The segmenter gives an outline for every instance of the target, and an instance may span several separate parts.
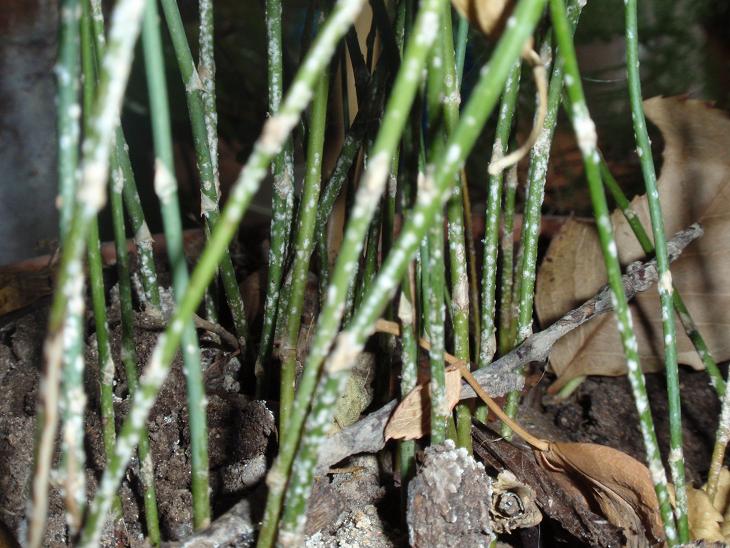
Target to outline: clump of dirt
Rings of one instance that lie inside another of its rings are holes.
[[[231,354],[212,344],[203,342],[202,359],[206,384],[211,494],[214,515],[220,514],[259,483],[264,476],[275,438],[275,418],[263,402],[250,400],[239,392],[237,378],[240,364]],[[33,440],[38,383],[42,361],[41,348],[47,320],[47,308],[22,317],[4,327],[0,339],[0,389],[6,396],[0,399],[0,520],[18,538],[24,538],[26,525],[24,516],[29,493],[29,480],[32,468]],[[150,415],[148,424],[162,534],[166,540],[180,540],[192,534],[192,502],[190,490],[191,462],[185,382],[181,358],[178,354]],[[92,497],[105,463],[99,404],[98,357],[95,336],[90,335],[86,355],[86,389],[88,396],[85,433],[88,496]],[[126,546],[141,546],[144,542],[144,510],[138,460],[135,455],[119,491],[126,525]],[[115,421],[118,430],[129,409],[130,401],[120,357],[121,328],[118,324],[111,329],[112,354],[116,365],[115,404]],[[68,541],[60,491],[55,487],[51,492],[48,524],[44,546],[66,546]],[[135,333],[136,350],[140,367],[147,363],[157,338],[158,332],[137,329]],[[102,542],[110,545],[115,542],[111,528]]]

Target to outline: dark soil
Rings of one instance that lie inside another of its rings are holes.
[[[262,479],[276,445],[275,417],[264,402],[252,401],[240,393],[238,363],[228,352],[203,338],[203,354],[206,367],[211,484],[214,516],[219,516],[243,497],[255,497],[254,514],[261,509],[264,492]],[[46,323],[46,308],[40,308],[0,326],[0,470],[0,522],[19,539],[25,535],[25,513],[32,462],[34,419],[43,335]],[[405,544],[398,492],[388,460],[371,457],[342,464],[350,467],[318,480],[312,498],[313,504],[307,529],[310,546],[337,546],[346,540],[361,546],[389,546]],[[643,461],[643,447],[634,405],[626,378],[588,378],[567,401],[557,402],[544,395],[547,378],[526,393],[518,420],[536,435],[553,440],[584,441],[610,445]],[[183,539],[192,532],[190,481],[190,460],[184,378],[179,356],[151,413],[149,428],[163,538],[170,540]],[[698,486],[706,477],[720,405],[705,373],[681,369],[686,464],[688,479]],[[93,334],[87,349],[87,391],[89,395],[86,430],[88,491],[91,496],[104,464],[98,402],[97,359]],[[141,486],[135,459],[120,489],[127,532],[114,546],[143,546],[145,534]],[[660,445],[667,450],[667,410],[665,385],[660,374],[646,377]],[[52,490],[49,521],[44,546],[67,546],[67,533],[59,491]],[[158,333],[140,330],[136,334],[139,363],[145,363]],[[119,427],[129,402],[125,384],[116,385],[116,420]],[[119,359],[119,325],[112,325],[113,351],[119,380],[125,378]],[[111,545],[112,537],[107,533],[104,544]]]

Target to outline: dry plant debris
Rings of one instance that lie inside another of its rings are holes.
[[[664,163],[658,184],[666,231],[671,234],[693,222],[701,222],[705,232],[704,238],[692,244],[672,266],[673,280],[717,361],[730,359],[730,341],[727,337],[727,326],[730,321],[730,295],[727,290],[726,275],[730,264],[730,119],[723,113],[698,100],[656,97],[645,101],[644,108],[649,119],[658,126],[665,141]],[[536,306],[541,325],[549,325],[567,310],[594,294],[607,281],[595,225],[573,220],[567,223],[551,244],[538,276]],[[559,388],[572,378],[588,374],[621,375],[627,371],[614,316],[603,316],[568,334],[555,344],[550,355],[550,365],[559,378],[553,389]],[[657,371],[663,367],[663,338],[658,293],[654,288],[637,296],[631,305],[642,365],[645,371]],[[622,264],[626,265],[644,255],[622,213],[615,210],[611,217]],[[702,362],[683,331],[677,330],[679,362],[701,370]],[[632,200],[631,206],[646,228],[650,226],[646,195]]]

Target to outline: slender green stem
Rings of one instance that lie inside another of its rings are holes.
[[[481,340],[478,364],[480,368],[487,366],[491,361],[496,351],[495,318],[496,301],[497,249],[499,238],[500,211],[502,203],[502,193],[503,175],[501,171],[488,176],[487,203],[485,222],[484,256],[482,270],[482,283]],[[498,161],[505,156],[508,150],[513,118],[517,101],[522,64],[518,61],[512,68],[507,80],[501,101],[495,139],[492,150],[492,161]],[[505,295],[504,279],[501,294]],[[503,272],[506,265],[503,262]]]
[[[259,546],[270,546],[275,535],[286,478],[289,472],[309,404],[315,387],[321,364],[333,341],[340,323],[349,287],[356,272],[356,267],[366,233],[386,182],[390,168],[393,153],[398,144],[419,84],[428,52],[436,37],[438,29],[438,18],[443,0],[429,0],[422,4],[412,35],[408,39],[402,67],[397,76],[386,108],[380,130],[373,146],[367,168],[357,192],[341,249],[332,275],[326,302],[319,316],[317,331],[305,364],[292,414],[292,423],[287,428],[287,435],[282,438],[279,455],[269,475],[268,481],[270,489],[262,532],[259,538]]]
[[[119,162],[115,150],[112,154],[112,170],[110,196],[116,256],[121,317],[121,360],[125,370],[130,401],[132,400],[138,387],[138,368],[134,329],[134,315],[129,264],[123,208],[122,190],[125,184],[123,172],[118,167]],[[148,539],[153,546],[158,546],[161,540],[154,477],[154,466],[149,446],[149,435],[145,426],[138,446],[139,472],[143,487],[143,496]]]
[[[674,286],[672,295],[674,306],[687,335],[693,344],[709,375],[711,383],[715,388],[720,398],[724,397],[726,386],[721,372],[706,343],[688,310],[678,290]],[[611,173],[602,157],[601,162],[601,174],[606,187],[629,224],[644,252],[648,255],[654,255],[654,246],[643,226],[620,187],[618,183]]]
[[[57,84],[57,125],[58,139],[57,143],[60,210],[59,214],[60,230],[60,243],[64,241],[70,228],[78,176],[78,150],[80,131],[79,79],[80,71],[80,29],[79,25],[81,9],[80,0],[63,0],[59,6],[59,41],[58,59],[54,68]]]
[[[413,301],[412,284],[409,277],[413,271],[411,267],[404,278],[403,290],[400,296],[398,308],[398,316],[400,321],[402,337],[401,339],[402,347],[401,359],[402,363],[400,389],[401,398],[403,398],[414,389],[417,383],[418,365],[418,348],[415,328],[416,312]],[[414,440],[399,441],[399,450],[398,455],[400,467],[400,478],[402,506],[404,510],[407,497],[407,487],[410,480],[415,474],[415,453],[416,445]]]
[[[521,255],[518,270],[519,287],[518,298],[519,305],[514,346],[520,343],[532,334],[534,294],[537,264],[537,247],[540,230],[542,204],[544,200],[544,193],[551,145],[557,121],[562,94],[564,69],[561,56],[554,63],[549,84],[547,110],[543,125],[530,154],[530,162],[528,170],[528,188],[522,227],[520,251]],[[580,2],[573,1],[568,9],[569,26],[572,39],[581,9]],[[515,416],[519,403],[519,394],[511,393],[505,406],[505,412],[511,417]],[[552,42],[548,37],[542,45],[540,53],[542,58],[551,56]],[[502,429],[503,436],[510,436],[511,429],[504,423]]]
[[[152,311],[160,311],[160,297],[153,251],[153,239],[145,219],[140,198],[137,189],[126,143],[121,126],[115,129],[115,139],[112,145],[115,149],[117,161],[123,172],[125,183],[123,192],[125,204],[130,221],[139,258],[139,271],[145,294],[141,297]],[[96,53],[96,72],[100,72],[99,61],[103,56],[106,45],[104,30],[104,17],[100,0],[89,0],[92,27],[91,32]]]
[[[447,205],[449,261],[450,265],[451,297],[451,316],[454,339],[454,356],[468,363],[470,359],[469,331],[470,325],[470,309],[468,264],[464,222],[464,207],[462,191],[466,182],[460,179],[463,169],[457,175],[457,182]],[[445,5],[441,20],[441,47],[444,75],[442,100],[444,115],[444,126],[446,138],[451,136],[459,120],[459,107],[461,100],[454,47],[450,5]],[[458,404],[457,409],[457,439],[459,446],[464,447],[471,453],[471,411],[467,404]]]
[[[214,51],[214,13],[212,0],[199,0],[199,30],[198,34],[199,52],[198,74],[202,85],[202,99],[204,115],[204,121],[212,173],[216,188],[219,189],[218,150],[217,117],[215,81],[216,69]],[[206,293],[205,301],[206,317],[213,322],[218,322],[217,304],[216,306],[217,283],[213,282]],[[210,226],[206,222],[206,240],[210,234]],[[203,191],[201,195],[202,203],[205,202],[206,195]],[[226,268],[225,270],[229,275],[234,270]],[[235,295],[233,303],[238,304]],[[238,335],[245,334],[245,329]],[[233,318],[238,319],[235,314]]]
[[[46,521],[48,498],[48,483],[58,418],[56,407],[59,389],[59,370],[64,353],[65,325],[67,317],[83,298],[81,291],[84,277],[82,264],[87,236],[91,224],[105,201],[105,188],[112,137],[119,118],[121,103],[131,64],[133,46],[137,38],[144,4],[144,0],[119,0],[113,12],[109,43],[103,59],[96,102],[82,150],[81,179],[60,263],[57,286],[50,312],[48,329],[44,347],[45,372],[40,391],[37,415],[38,435],[35,452],[32,492],[33,502],[29,514],[30,520],[28,544],[31,548],[40,546]]]
[[[318,449],[332,416],[333,404],[347,379],[350,368],[363,346],[377,319],[398,285],[421,240],[448,198],[457,174],[495,104],[508,73],[531,33],[544,7],[544,0],[522,0],[515,8],[513,25],[508,27],[498,44],[489,64],[485,67],[459,122],[443,153],[434,163],[434,174],[427,176],[419,192],[417,205],[406,222],[396,243],[385,261],[371,290],[346,330],[338,336],[333,350],[325,364],[306,423],[306,428],[290,477],[287,493],[285,524],[280,533],[280,542],[295,544],[300,537]],[[417,21],[411,38],[418,42],[424,39]],[[409,73],[408,47],[399,76]],[[435,34],[438,28],[437,16],[427,28]],[[344,293],[345,288],[337,288],[335,277],[330,288]],[[440,14],[443,7],[436,2],[434,14]],[[429,4],[422,4],[420,17]],[[347,232],[355,221],[354,216],[350,221]],[[270,479],[283,481],[282,477],[275,477]],[[382,172],[387,173],[387,163]]]
[[[596,147],[597,139],[594,123],[591,119],[586,105],[572,39],[571,29],[562,0],[550,0],[552,22],[559,49],[559,55],[563,59],[565,72],[565,83],[573,114],[573,125],[582,154],[596,221],[622,342],[627,359],[628,375],[636,403],[650,471],[657,495],[666,536],[666,542],[671,546],[677,545],[677,534],[667,492],[666,476],[659,451],[647,396],[644,377],[639,362],[636,338],[621,279],[621,273],[615,241],[612,232],[608,208],[600,177],[600,158]]]
[[[431,409],[430,426],[431,444],[442,444],[447,438],[447,424],[450,414],[446,399],[445,372],[443,357],[445,349],[445,302],[444,225],[443,214],[440,210],[436,215],[428,234],[429,259],[427,276],[428,284],[423,285],[423,301],[427,303],[429,321],[428,326],[428,334],[431,345],[429,351],[430,373],[430,405]]]
[[[514,335],[512,331],[512,320],[514,307],[513,298],[514,272],[514,219],[516,196],[516,191],[518,184],[518,178],[516,165],[508,169],[504,184],[503,227],[500,242],[501,261],[500,274],[500,321],[498,335],[498,351],[501,356],[513,348],[514,344]]]
[[[100,406],[104,447],[107,460],[112,453],[116,436],[113,401],[114,396],[113,391],[115,367],[111,352],[102,266],[98,221],[93,221],[90,227],[87,246],[87,253],[97,346],[99,386],[100,390]],[[95,49],[89,2],[82,1],[81,35],[83,82],[83,115],[84,131],[87,132],[96,88],[96,68]],[[122,513],[121,502],[118,497],[114,504],[114,514],[118,519]]]
[[[169,371],[170,365],[182,338],[185,322],[195,311],[216,271],[218,263],[234,235],[241,218],[258,188],[274,156],[282,147],[310,100],[315,82],[330,60],[336,45],[360,11],[364,0],[340,0],[318,35],[305,61],[300,68],[279,112],[266,121],[262,133],[232,190],[219,224],[215,227],[192,275],[187,291],[182,294],[167,329],[160,337],[151,357],[131,406],[130,414],[125,420],[119,433],[112,460],[105,471],[89,509],[86,523],[80,543],[82,547],[93,546],[97,544],[111,501],[154,402],[156,396]]]
[[[163,222],[172,273],[174,294],[177,302],[182,299],[188,289],[188,273],[183,250],[182,226],[177,194],[177,185],[174,174],[174,164],[167,89],[157,6],[156,2],[148,2],[143,23],[142,39],[151,109],[152,127],[156,158],[155,191],[160,201]],[[206,409],[207,404],[202,376],[198,339],[191,319],[187,319],[184,327],[182,351],[186,384],[191,445],[192,476],[191,481],[193,504],[193,523],[195,530],[207,527],[210,521]]]
[[[670,440],[669,465],[676,492],[676,501],[675,510],[679,543],[689,542],[689,532],[684,460],[682,441],[681,405],[676,347],[676,335],[673,306],[673,287],[667,251],[663,217],[656,182],[656,176],[643,109],[640,75],[639,70],[637,4],[636,0],[627,0],[625,4],[626,24],[626,62],[629,92],[634,132],[644,180],[651,222],[659,278],[658,289],[661,304],[665,366],[668,396]]]
[[[83,436],[84,413],[86,398],[83,385],[84,365],[83,351],[84,345],[84,283],[82,277],[73,287],[73,294],[69,295],[70,303],[70,312],[63,327],[64,335],[62,394],[60,405],[63,421],[61,444],[63,473],[61,481],[64,487],[67,522],[72,536],[79,530],[86,500],[84,467],[85,459]],[[69,233],[78,176],[78,151],[81,109],[79,103],[80,57],[80,22],[81,8],[79,0],[64,0],[60,5],[59,58],[54,68],[57,80],[58,173],[60,204],[60,240],[62,248]]]
[[[285,146],[275,157],[272,168],[272,173],[274,178],[272,204],[271,241],[269,255],[268,275],[263,324],[255,366],[256,391],[259,398],[263,394],[265,377],[264,365],[269,359],[278,310],[283,268],[287,254],[293,214],[294,200],[293,149],[291,140],[287,140]],[[281,0],[266,0],[266,21],[267,35],[269,112],[276,115],[280,107],[284,81],[282,54],[282,9]]]
[[[201,65],[208,72],[205,76],[208,80],[207,88],[195,67],[176,0],[162,0],[161,3],[180,71],[185,90],[198,170],[201,178],[201,213],[205,219],[208,231],[212,231],[220,217],[219,206],[220,192],[216,169],[217,162],[212,159],[214,150],[210,146],[211,141],[217,141],[214,88],[212,81],[214,73],[212,46],[201,49],[201,55],[209,59]],[[243,303],[230,254],[227,250],[219,265],[221,278],[227,302],[233,318],[235,332],[241,342],[246,343],[248,331]],[[208,10],[207,17],[212,18],[212,10]],[[204,20],[201,25],[207,25]]]
[[[294,251],[293,271],[286,312],[287,322],[285,339],[282,348],[282,364],[280,398],[280,417],[279,428],[280,436],[284,436],[288,427],[295,390],[297,351],[303,304],[311,255],[314,248],[314,235],[321,181],[322,161],[326,122],[329,82],[329,73],[325,71],[316,86],[309,122],[308,135],[306,170]]]

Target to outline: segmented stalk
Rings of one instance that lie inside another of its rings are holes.
[[[86,397],[83,385],[84,361],[83,355],[84,343],[84,282],[82,278],[69,287],[70,312],[64,323],[62,398],[59,403],[63,420],[61,444],[63,471],[61,477],[66,508],[66,519],[72,536],[79,530],[86,500],[85,491],[83,429]],[[78,177],[78,147],[80,131],[79,79],[80,75],[80,22],[81,8],[79,0],[64,0],[60,5],[59,57],[54,69],[57,82],[57,143],[60,210],[59,214],[61,247],[63,248],[70,229]]]
[[[554,63],[549,85],[547,111],[540,133],[530,153],[530,161],[528,171],[528,187],[522,227],[518,273],[519,284],[518,301],[518,312],[515,338],[513,344],[519,344],[532,334],[534,296],[537,267],[537,245],[540,232],[541,214],[551,145],[556,125],[562,95],[564,70],[560,56]],[[581,3],[573,1],[568,9],[569,25],[572,38],[581,9]],[[519,404],[519,394],[512,392],[509,396],[504,410],[511,417],[515,417]],[[541,47],[540,56],[544,59],[551,55],[552,44],[550,39],[546,39]],[[503,424],[502,435],[509,436],[511,431],[507,425]]]
[[[46,522],[48,482],[58,418],[56,404],[58,398],[60,366],[64,352],[65,320],[80,298],[84,275],[82,264],[87,235],[92,222],[105,202],[105,188],[112,137],[119,118],[121,103],[131,64],[133,46],[137,38],[144,4],[144,0],[119,0],[113,12],[109,43],[102,61],[97,98],[87,135],[82,148],[81,179],[60,263],[57,286],[50,312],[48,330],[44,346],[45,369],[40,389],[37,415],[38,433],[34,464],[28,545],[33,548],[40,545]]]
[[[325,364],[307,420],[305,432],[290,476],[285,507],[286,515],[279,538],[282,543],[296,543],[300,538],[305,519],[305,512],[319,445],[332,418],[333,404],[347,379],[348,373],[380,314],[402,278],[407,265],[415,253],[427,229],[432,226],[437,213],[443,207],[453,185],[455,176],[463,164],[489,114],[494,106],[511,67],[531,33],[544,6],[543,0],[522,0],[515,9],[513,26],[509,26],[496,48],[489,64],[485,67],[459,122],[441,157],[434,162],[435,173],[427,177],[419,193],[417,204],[411,216],[406,222],[394,247],[386,259],[371,290],[346,330],[338,336],[333,350]],[[411,38],[417,41],[423,37],[417,23]],[[337,280],[334,276],[331,288],[344,294],[346,287],[337,287]],[[408,53],[401,65],[408,75]],[[436,15],[432,29],[433,34],[439,28]],[[435,15],[441,13],[442,5],[436,5]],[[271,480],[283,481],[283,477],[272,476]]]
[[[666,541],[670,546],[677,545],[677,534],[667,492],[666,476],[659,451],[643,375],[639,362],[636,338],[621,279],[621,272],[607,204],[600,178],[600,158],[596,147],[597,139],[594,123],[591,119],[586,105],[572,39],[571,29],[562,0],[550,0],[550,8],[553,27],[559,48],[558,52],[564,63],[565,84],[573,115],[573,125],[582,154],[595,216],[620,334],[627,360],[628,375],[636,403],[650,471],[657,495],[666,536]]]
[[[211,149],[209,144],[211,140],[218,140],[215,131],[215,99],[209,93],[195,68],[176,0],[162,0],[161,3],[184,85],[196,156],[196,161],[201,181],[201,213],[205,219],[208,231],[212,231],[220,217],[219,207],[220,191]],[[230,253],[226,251],[219,265],[221,278],[226,298],[233,320],[235,332],[242,344],[246,341],[248,332],[243,301],[239,289]],[[213,70],[205,76],[211,80],[214,76],[214,66],[209,65],[212,61],[212,50],[205,55],[211,58],[203,64],[206,71]],[[208,112],[205,105],[207,93],[209,106],[214,111]]]
[[[502,200],[503,171],[488,175],[487,204],[485,219],[485,231],[482,282],[481,339],[478,367],[482,368],[490,363],[496,351],[496,330],[495,325],[497,262],[500,222],[500,212]],[[498,161],[505,156],[508,150],[513,118],[517,100],[521,71],[521,62],[518,61],[512,68],[506,82],[500,105],[495,138],[492,150],[492,162]],[[505,295],[504,278],[502,284],[502,295]],[[503,262],[503,273],[506,266]]]
[[[418,348],[415,328],[416,318],[416,311],[413,301],[412,283],[410,278],[413,271],[411,267],[404,278],[403,290],[400,296],[398,307],[398,315],[402,334],[401,343],[402,347],[401,360],[402,364],[401,371],[400,395],[403,399],[417,385],[418,364]],[[400,480],[402,508],[406,507],[408,481],[415,475],[415,456],[416,444],[414,440],[401,440],[398,446],[398,456],[400,468]]]
[[[348,289],[357,270],[357,264],[368,228],[387,180],[393,153],[398,144],[419,84],[427,55],[436,38],[438,27],[438,20],[443,0],[429,0],[422,4],[413,32],[409,38],[402,64],[386,107],[380,130],[372,147],[367,169],[358,188],[341,249],[332,274],[325,304],[319,316],[317,330],[304,367],[286,436],[282,437],[279,454],[268,478],[270,490],[263,527],[259,539],[259,546],[270,546],[273,541],[280,511],[285,479],[289,472],[306,413],[316,382],[322,362],[330,347],[338,329],[343,312]]]
[[[275,157],[272,168],[274,180],[273,187],[268,274],[263,323],[255,366],[256,392],[259,398],[263,393],[265,376],[264,366],[269,360],[274,331],[276,325],[284,262],[288,251],[294,204],[293,148],[291,140],[287,140],[285,146]],[[273,115],[277,113],[280,107],[283,90],[282,31],[282,9],[281,0],[266,0],[266,23],[267,35],[269,112]]]
[[[470,359],[469,331],[470,323],[469,315],[470,311],[468,262],[465,236],[464,215],[464,207],[462,191],[466,181],[461,179],[463,169],[457,175],[458,184],[456,184],[447,205],[449,258],[451,289],[451,315],[454,340],[454,356],[468,363]],[[454,47],[450,5],[445,5],[441,21],[441,47],[444,76],[442,96],[446,138],[450,137],[458,123],[461,100]],[[471,412],[467,404],[458,404],[457,409],[457,438],[459,446],[464,447],[471,453]]]
[[[171,266],[175,299],[179,303],[188,289],[188,273],[183,249],[182,224],[177,194],[177,184],[174,173],[174,163],[165,71],[157,6],[156,2],[148,2],[143,23],[142,40],[151,110],[152,128],[156,159],[154,185],[160,204],[168,254]],[[184,326],[182,351],[186,383],[192,466],[191,487],[193,502],[193,524],[195,529],[203,529],[210,524],[210,512],[208,470],[208,443],[206,413],[207,402],[202,376],[198,338],[192,321],[189,317]]]
[[[425,279],[429,282],[422,287],[423,294],[421,299],[427,304],[428,316],[428,330],[431,346],[429,350],[430,376],[429,388],[430,394],[430,435],[432,444],[439,444],[444,442],[447,437],[447,424],[450,414],[446,399],[445,372],[443,357],[445,349],[445,278],[444,247],[444,221],[442,211],[438,211],[428,233],[428,242],[429,254],[428,269]]]
[[[625,4],[626,24],[626,62],[629,94],[632,113],[633,128],[645,186],[651,222],[659,278],[658,291],[660,298],[664,339],[664,353],[668,398],[670,441],[669,464],[672,478],[675,485],[676,499],[675,510],[679,543],[689,542],[689,528],[687,510],[688,503],[685,482],[685,472],[682,439],[681,405],[673,304],[673,287],[667,251],[663,217],[656,182],[656,176],[643,109],[640,75],[639,70],[637,4],[636,0],[627,0]]]
[[[123,172],[118,166],[117,152],[113,150],[110,196],[115,245],[121,318],[121,360],[125,370],[130,401],[132,401],[138,388],[138,365],[134,329],[134,312],[133,308],[130,273],[123,208],[122,190],[125,184]],[[148,539],[153,546],[158,546],[161,541],[154,475],[154,465],[149,445],[149,433],[144,425],[138,448],[139,472],[143,487],[143,496]]]
[[[279,430],[280,436],[284,436],[288,427],[295,389],[297,350],[303,305],[311,255],[314,248],[314,234],[321,180],[322,159],[325,133],[329,84],[329,73],[325,71],[317,83],[309,121],[308,132],[306,171],[302,196],[299,211],[299,219],[294,248],[294,263],[292,269],[292,280],[288,294],[286,314],[287,320],[285,338],[282,347],[282,363],[280,397],[280,417]]]
[[[516,193],[518,182],[517,167],[513,166],[508,169],[504,184],[503,227],[500,242],[501,263],[500,272],[500,313],[498,337],[498,350],[501,356],[514,347],[514,336],[512,330],[512,321],[514,306],[513,300],[514,272],[514,220]]]
[[[706,343],[688,310],[678,290],[674,286],[672,295],[674,307],[688,337],[691,341],[710,376],[711,383],[717,392],[720,399],[724,397],[726,386],[721,372]],[[654,246],[640,221],[620,187],[608,168],[606,162],[601,157],[601,173],[604,184],[629,224],[644,252],[648,255],[654,255]]]
[[[89,269],[89,276],[94,317],[97,347],[101,421],[105,454],[108,459],[112,452],[116,436],[115,429],[113,401],[113,391],[115,367],[111,352],[107,314],[98,224],[95,219],[90,226],[87,247],[87,254]],[[83,122],[85,132],[88,126],[96,88],[96,71],[95,48],[91,20],[90,7],[88,2],[82,0],[81,37],[81,54],[83,81]],[[114,503],[114,513],[117,518],[121,516],[121,501],[117,498]]]
[[[139,264],[138,271],[140,275],[144,293],[140,297],[151,310],[160,312],[160,297],[153,250],[153,239],[145,219],[140,198],[138,193],[126,143],[121,126],[117,126],[114,143],[116,159],[124,174],[125,186],[123,192],[124,200],[133,233],[138,255]],[[106,45],[106,40],[104,32],[104,18],[100,0],[89,0],[92,28],[91,33],[96,53],[96,73],[100,71],[99,62],[103,56]]]
[[[114,494],[159,390],[169,371],[170,365],[182,338],[185,321],[190,318],[202,300],[205,290],[216,272],[218,263],[234,235],[241,218],[258,188],[274,155],[280,150],[312,96],[312,89],[319,74],[324,70],[334,51],[336,44],[352,23],[362,7],[364,0],[340,0],[318,35],[305,61],[300,68],[278,114],[268,119],[258,140],[232,191],[228,201],[206,247],[200,257],[185,293],[181,295],[168,327],[158,340],[128,414],[119,433],[112,460],[103,475],[89,510],[80,546],[92,546],[97,543]]]

